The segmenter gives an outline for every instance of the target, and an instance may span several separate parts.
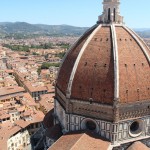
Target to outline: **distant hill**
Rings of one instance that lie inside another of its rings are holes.
[[[38,36],[42,35],[49,36],[79,36],[85,32],[88,28],[86,27],[77,27],[66,25],[53,25],[35,24],[31,24],[24,22],[17,22],[13,23],[9,22],[3,22],[1,23],[0,24],[0,37],[9,37],[20,38],[21,36],[23,37]]]
[[[66,25],[54,25],[36,24],[31,24],[24,22],[14,22],[16,23],[8,22],[1,22],[0,25],[0,38],[22,38],[35,37],[43,35],[44,36],[79,36],[83,34],[88,28],[89,27],[78,27]],[[136,32],[141,36],[145,38],[150,38],[150,29],[135,29]]]
[[[150,29],[148,28],[144,28],[142,29],[134,29],[136,33],[137,32],[141,37],[146,38],[150,38]]]

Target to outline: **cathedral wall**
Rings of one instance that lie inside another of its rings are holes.
[[[58,121],[61,125],[63,130],[64,129],[66,128],[66,115],[65,111],[62,106],[61,106],[57,100],[55,100],[55,107],[54,105],[55,110],[55,114],[56,118],[55,120],[56,124]]]
[[[66,112],[64,109],[56,99],[55,102],[55,113],[56,119],[61,125],[64,133],[74,131],[89,130],[89,129],[97,133],[101,136],[107,139],[112,142],[112,144],[116,145],[120,146],[119,145],[127,143],[132,142],[150,137],[150,116],[143,117],[139,118],[121,121],[117,123],[115,123],[100,119],[96,119],[93,117],[88,117],[81,115]]]
[[[73,106],[69,108],[72,108],[68,111],[73,114],[77,114],[83,116],[88,116],[88,117],[100,119],[105,120],[109,120],[110,122],[113,121],[113,110],[112,106],[99,104],[97,103],[84,102],[75,100],[71,100],[70,105],[71,105]]]
[[[112,123],[105,121],[98,120],[94,119],[88,118],[81,116],[71,114],[66,117],[70,118],[70,121],[68,118],[67,120],[69,120],[67,123],[67,125],[68,129],[66,130],[72,131],[85,130],[86,128],[86,122],[89,121],[93,121],[96,125],[96,127],[95,132],[96,132],[102,136],[103,137],[109,139],[111,139],[112,134],[111,134],[113,126]]]
[[[124,143],[126,142],[138,140],[146,138],[150,136],[150,116],[146,116],[146,117],[130,120],[124,121],[125,122],[120,122],[118,128],[118,133],[117,131],[118,135],[117,135],[118,137],[118,143]],[[136,124],[137,121],[137,126]]]

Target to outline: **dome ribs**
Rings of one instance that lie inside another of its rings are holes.
[[[118,56],[118,47],[116,34],[115,25],[112,24],[111,27],[112,41],[113,52],[114,62],[114,99],[115,101],[119,101],[119,71]]]
[[[71,47],[66,55],[62,64],[59,71],[58,76],[57,83],[56,83],[58,88],[62,91],[65,96],[66,94],[66,93],[68,85],[69,80],[72,70],[73,67],[77,57],[80,51],[80,50],[84,44],[88,37],[93,31],[96,27],[97,26],[93,26],[93,28],[92,28],[85,33],[74,45],[75,46]]]
[[[110,26],[102,26],[91,40],[88,45],[81,58],[73,81],[71,97],[73,99],[79,99],[84,101],[88,101],[92,98],[93,102],[97,102],[101,103],[110,104],[112,105],[114,97],[114,62],[113,57],[112,46],[111,35]],[[86,68],[85,65],[86,61],[87,63]],[[79,87],[83,88],[79,90]]]
[[[66,101],[67,108],[69,107],[69,103],[76,101],[77,102],[87,103],[91,105],[97,103],[100,105],[110,106],[115,109],[117,104],[122,104],[123,108],[127,104],[137,103],[150,100],[150,73],[149,54],[149,50],[143,41],[136,35],[132,31],[121,25],[112,24],[108,25],[103,25],[101,24],[90,30],[71,48],[66,57],[60,69],[56,86],[65,96],[64,101]],[[118,112],[116,111],[114,114]]]
[[[74,75],[75,77],[76,71],[77,69],[82,56],[84,52],[87,48],[87,47],[89,44],[89,43],[94,36],[101,27],[101,25],[99,25],[91,34],[87,39],[82,47],[76,60],[73,67],[70,77],[67,90],[67,98],[70,98],[72,90],[72,84],[74,80]]]
[[[137,41],[138,39],[141,44],[139,45],[143,45],[142,46],[145,50],[147,54],[147,57],[149,54],[149,60],[150,58],[150,49],[142,38],[137,35],[134,31],[126,27],[127,30],[131,32],[130,33],[133,35],[134,33],[134,35],[137,39]]]
[[[149,75],[150,77],[150,71],[148,59],[147,60],[146,56],[143,51],[142,46],[139,45],[142,43],[138,43],[135,39],[133,35],[135,33],[130,33],[126,28],[117,26],[119,27],[116,27],[116,31],[118,44],[119,68],[119,74],[120,92],[119,91],[120,98],[120,103],[129,103],[136,102],[144,100],[149,100],[150,98],[149,91],[148,93],[148,88],[150,85],[150,80]],[[123,36],[124,39],[120,40]]]
[[[150,64],[150,54],[149,56],[150,52],[149,54],[150,50],[149,48],[146,44],[145,46],[145,42],[134,32],[130,29],[126,27],[124,27],[125,30],[130,33],[130,34],[134,39],[137,43],[143,52],[145,56],[146,57],[148,62],[149,62],[149,66]]]

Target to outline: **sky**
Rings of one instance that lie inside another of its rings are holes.
[[[89,27],[95,24],[98,19],[98,16],[101,15],[102,11],[102,0],[0,0],[0,22],[26,22],[34,24],[39,24],[59,25],[64,24],[83,27]],[[121,2],[120,11],[121,9],[121,15],[124,16],[124,20],[127,26],[131,27],[132,28],[150,28],[150,0],[120,0]]]

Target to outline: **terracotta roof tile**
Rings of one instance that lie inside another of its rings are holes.
[[[86,35],[82,37],[75,45],[69,52],[65,59],[64,63],[63,63],[61,68],[60,69],[60,74],[58,76],[57,85],[60,90],[65,94],[66,94],[66,92],[70,76],[74,65],[75,61],[76,60],[79,53],[81,49],[88,37],[90,35],[93,30],[93,29],[91,30],[85,34]]]
[[[90,31],[81,38],[69,52],[64,61],[60,69],[56,86],[66,97],[66,92],[68,92],[69,98],[74,100],[85,101],[89,101],[91,98],[93,103],[94,102],[105,104],[113,105],[115,98],[118,98],[121,104],[128,103],[136,103],[134,102],[149,100],[150,98],[150,64],[146,55],[150,55],[150,51],[148,47],[146,47],[144,43],[137,40],[138,38],[136,35],[123,26],[115,26],[114,31],[116,35],[116,42],[114,42],[111,25],[102,25],[91,39],[88,39],[92,33],[93,30]],[[80,58],[79,54],[84,46],[86,47]],[[56,97],[62,97],[62,93],[60,96],[56,90]],[[65,108],[65,99],[63,99],[62,102]],[[143,47],[148,54],[145,54],[142,48]],[[79,59],[78,65],[74,63]],[[115,46],[119,49],[115,49],[113,43],[115,43]],[[70,87],[69,91],[67,91],[67,87],[71,86]],[[70,83],[68,79],[72,79]],[[116,51],[116,57],[114,55]],[[74,67],[77,70],[73,70]],[[118,57],[117,61],[115,58]],[[141,43],[143,46],[140,46]],[[113,63],[116,62],[116,65]],[[73,66],[76,65],[76,67]]]
[[[76,99],[88,101],[91,97],[93,100],[93,102],[99,102],[103,103],[112,104],[114,97],[114,71],[113,54],[112,47],[111,34],[110,27],[102,27],[91,40],[84,52],[81,58],[73,81],[71,98]]]
[[[54,121],[53,123],[54,119],[54,115],[53,117],[54,109],[51,109],[45,116],[43,122],[45,128],[49,128],[53,126],[54,125]]]
[[[119,92],[121,104],[122,103],[127,103],[145,100],[149,100],[150,96],[148,88],[150,88],[150,65],[147,60],[143,52],[143,51],[136,41],[134,39],[131,34],[126,31],[123,27],[116,27],[117,40],[118,44],[119,67],[119,88],[120,94]]]
[[[150,148],[147,147],[147,146],[140,142],[136,142],[132,144],[127,150],[150,150]]]
[[[99,135],[98,137],[93,134],[89,133],[71,133],[63,136],[54,143],[48,150],[80,150],[78,149],[83,150],[106,150],[111,147],[111,143],[107,141],[100,139]]]

